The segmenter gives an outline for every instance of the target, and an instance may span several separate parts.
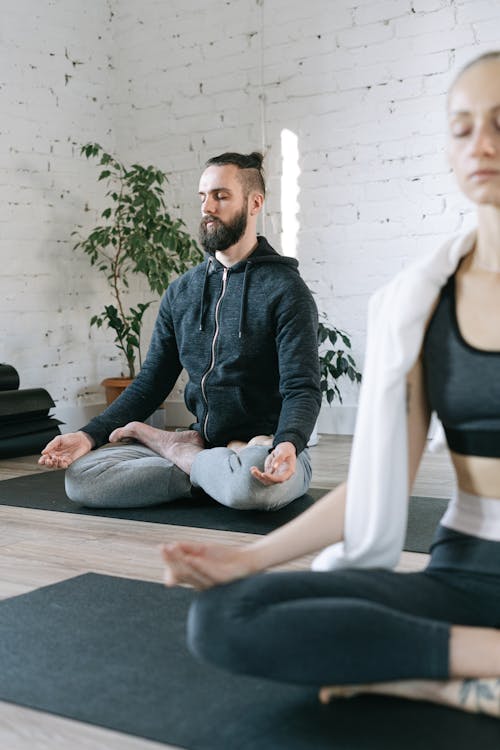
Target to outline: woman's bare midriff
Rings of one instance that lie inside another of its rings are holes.
[[[450,453],[456,474],[459,488],[470,494],[479,495],[483,497],[496,498],[500,501],[500,459],[475,456],[466,456],[452,452]]]

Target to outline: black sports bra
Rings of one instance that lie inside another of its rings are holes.
[[[456,313],[455,276],[451,276],[442,291],[437,307],[426,332],[423,349],[424,376],[430,406],[436,412],[444,427],[450,450],[460,454],[500,458],[500,351],[488,351],[475,348],[464,340],[459,329]]]

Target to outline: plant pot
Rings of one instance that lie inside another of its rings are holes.
[[[107,405],[111,404],[134,379],[127,377],[117,377],[113,378],[107,378],[103,380],[101,384],[105,389],[106,401]]]

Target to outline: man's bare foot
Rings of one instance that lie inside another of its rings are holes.
[[[265,435],[259,435],[253,437],[247,442],[236,439],[231,441],[227,444],[227,448],[237,452],[249,446],[267,446],[271,447],[273,442],[273,436]]]
[[[131,438],[136,440],[145,445],[163,457],[172,460],[173,446],[179,444],[185,444],[195,447],[199,450],[204,449],[204,442],[199,433],[195,430],[173,431],[168,431],[152,427],[146,424],[139,422],[131,422],[126,425],[113,431],[109,437],[110,442],[116,442]]]
[[[250,446],[255,446],[255,445],[271,447],[273,442],[273,435],[257,435],[252,438],[247,442],[235,439],[231,441],[227,444],[227,448],[228,448],[236,452],[238,452],[244,448]]]
[[[238,452],[244,448],[248,446],[248,443],[240,440],[233,440],[228,443],[226,447],[231,450]]]
[[[322,703],[326,703],[335,698],[347,698],[366,693],[385,695],[415,700],[434,702],[473,713],[481,713],[500,718],[500,678],[477,678],[444,681],[424,680],[414,680],[344,686],[330,686],[322,688],[319,693],[319,698]]]
[[[255,445],[271,447],[273,443],[273,435],[257,435],[252,438],[248,443],[249,446],[253,446]]]

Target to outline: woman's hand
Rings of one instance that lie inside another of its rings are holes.
[[[164,580],[165,585],[170,586],[181,584],[188,584],[199,590],[247,576],[255,571],[252,561],[251,545],[238,547],[215,543],[177,542],[163,545],[161,549],[165,565]]]
[[[166,568],[164,580],[166,585],[188,584],[198,589],[203,589],[260,572],[321,549],[326,546],[340,541],[343,537],[346,490],[345,483],[331,491],[292,521],[246,545],[228,545],[211,543],[181,542],[164,545],[161,549]]]

